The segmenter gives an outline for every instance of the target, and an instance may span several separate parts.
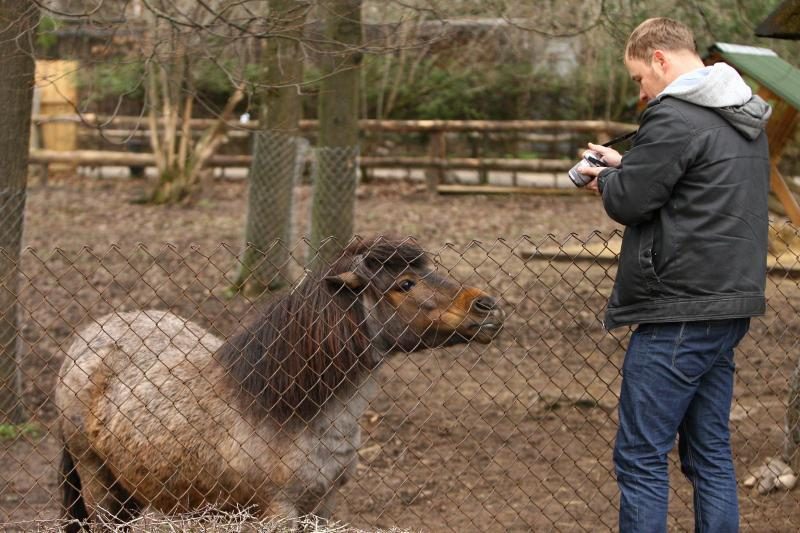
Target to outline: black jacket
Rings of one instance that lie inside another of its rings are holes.
[[[764,313],[768,224],[769,159],[767,140],[761,123],[737,109],[716,109],[703,107],[668,96],[652,100],[641,117],[640,128],[633,141],[633,148],[624,155],[621,167],[602,171],[599,181],[604,207],[611,218],[626,226],[615,284],[607,308],[604,325],[608,329],[631,324],[748,317]],[[752,101],[769,109],[754,95]]]

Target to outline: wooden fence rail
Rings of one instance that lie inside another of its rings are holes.
[[[406,156],[380,157],[363,156],[359,158],[360,166],[367,168],[432,168],[448,170],[480,170],[484,169],[504,171],[558,172],[567,170],[575,163],[569,160],[553,159],[540,159],[534,160],[520,159],[472,158],[439,158]],[[41,149],[30,150],[29,163],[42,165],[56,163],[64,163],[82,166],[152,166],[156,163],[153,154],[115,151],[88,150],[61,151]],[[214,155],[208,161],[208,167],[248,167],[252,161],[252,155]]]
[[[583,121],[549,120],[513,120],[503,121],[481,120],[383,120],[365,119],[359,121],[360,130],[367,132],[434,132],[438,131],[453,132],[507,132],[566,131],[615,135],[630,131],[637,127],[632,124],[610,121],[587,120]],[[124,127],[135,129],[148,130],[147,117],[97,115],[92,113],[82,115],[50,115],[33,117],[34,123],[41,125],[50,123],[67,122],[82,124],[87,127],[96,128]],[[243,124],[237,120],[228,121],[228,127],[232,129],[255,130],[259,129],[258,121],[252,120]],[[216,123],[216,119],[195,118],[190,121],[192,128],[202,128],[209,127]],[[300,130],[311,131],[318,129],[318,120],[300,120]],[[163,125],[164,121],[158,121],[159,125]]]
[[[536,142],[559,142],[569,138],[570,133],[591,133],[600,142],[635,129],[634,124],[606,121],[564,121],[530,120],[496,121],[468,120],[360,120],[360,129],[365,132],[413,133],[428,133],[428,156],[361,156],[360,166],[367,169],[388,168],[425,169],[428,188],[432,192],[437,191],[444,182],[446,172],[456,170],[474,170],[484,177],[488,171],[523,172],[566,172],[573,164],[572,159],[536,159],[448,157],[446,135],[464,133],[484,135],[503,134],[529,136]],[[30,163],[45,166],[59,162],[80,166],[151,166],[155,163],[153,154],[102,150],[80,150],[65,152],[43,149],[31,149]],[[76,123],[107,137],[117,139],[136,138],[140,140],[148,135],[149,126],[145,117],[85,115],[53,115],[32,117],[36,125],[69,122]],[[214,155],[206,164],[210,167],[248,167],[252,160],[251,155]],[[237,137],[247,136],[259,127],[257,120],[243,124],[238,121],[230,121],[228,125],[230,133]],[[194,131],[216,125],[216,119],[191,119],[191,125]],[[302,120],[300,125],[302,131],[313,131],[319,126],[316,120]]]

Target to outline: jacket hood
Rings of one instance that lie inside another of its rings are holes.
[[[760,97],[755,95],[736,70],[727,64],[720,62],[711,66],[700,68],[678,77],[657,96],[656,101],[668,96],[686,101],[693,104],[714,109],[745,137],[752,140],[761,134],[772,112],[771,107]]]

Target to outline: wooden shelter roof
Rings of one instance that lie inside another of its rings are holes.
[[[766,131],[769,141],[770,163],[770,182],[772,191],[777,196],[786,214],[795,226],[800,226],[800,206],[792,190],[791,184],[786,181],[777,168],[785,147],[792,140],[800,115],[800,93],[797,89],[800,85],[800,70],[785,61],[771,49],[725,43],[716,43],[709,48],[709,56],[704,60],[707,64],[724,61],[755,82],[760,86],[756,92],[772,104],[773,112],[766,127]]]
[[[763,86],[798,110],[800,110],[800,70],[779,57],[775,52],[767,48],[763,48],[726,43],[714,43],[709,50],[711,56],[718,54],[724,61]]]

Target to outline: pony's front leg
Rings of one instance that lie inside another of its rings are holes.
[[[114,476],[104,461],[90,451],[85,451],[80,457],[76,466],[81,479],[82,487],[82,493],[90,510],[90,520],[97,522],[110,522],[116,525],[123,524],[139,516],[142,507],[121,484]]]
[[[315,508],[312,510],[312,514],[323,519],[328,520],[332,517],[335,509],[338,498],[338,489],[332,486],[319,501]]]
[[[285,493],[281,492],[274,497],[266,507],[262,514],[262,518],[273,520],[280,520],[281,524],[285,524],[290,531],[297,531],[299,527],[299,522],[300,514],[296,505]]]

